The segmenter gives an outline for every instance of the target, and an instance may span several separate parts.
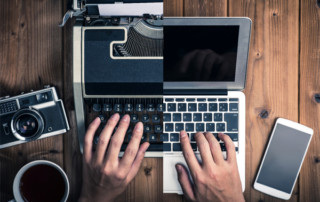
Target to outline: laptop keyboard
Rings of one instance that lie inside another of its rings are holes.
[[[142,122],[144,126],[144,131],[141,143],[148,141],[150,145],[147,151],[163,151],[162,137],[163,133],[163,115],[162,117],[163,109],[163,102],[161,98],[148,99],[137,98],[133,98],[129,99],[97,99],[87,100],[90,111],[87,113],[94,117],[99,116],[101,120],[101,124],[95,135],[94,142],[95,146],[99,140],[99,136],[102,130],[106,124],[108,119],[115,113],[119,113],[121,118],[126,114],[130,114],[130,125],[128,129],[122,146],[120,150],[124,152],[132,136],[132,132],[136,123],[138,122]]]
[[[163,144],[163,150],[166,152],[182,152],[179,137],[180,130],[184,130],[188,133],[193,150],[197,152],[198,150],[194,136],[195,136],[196,132],[211,132],[216,137],[220,144],[222,151],[226,151],[224,143],[219,139],[218,134],[219,132],[229,135],[233,142],[235,143],[236,151],[238,151],[238,127],[239,99],[237,98],[200,97],[173,97],[164,97],[163,121],[164,125],[164,132],[162,136]]]

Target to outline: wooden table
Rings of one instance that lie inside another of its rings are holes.
[[[279,201],[252,189],[252,185],[274,122],[279,117],[287,118],[301,123],[313,128],[315,132],[297,183],[290,201],[320,201],[320,55],[320,2],[315,0],[184,0],[165,0],[164,4],[165,16],[246,16],[253,19],[246,88],[246,188],[244,194],[247,201]],[[72,89],[72,22],[68,22],[66,26],[62,29],[57,26],[67,8],[67,0],[62,1],[50,0],[35,1],[29,0],[2,0],[0,4],[0,16],[2,20],[0,24],[0,96],[13,95],[33,89],[41,89],[44,85],[49,84],[56,86],[60,95],[63,99],[66,107],[71,129],[67,134],[57,136],[0,150],[0,201],[6,201],[12,199],[12,185],[15,174],[25,164],[36,159],[46,159],[61,165],[66,171],[70,181],[71,189],[69,201],[76,201],[79,195],[81,184],[81,170],[82,156],[79,151],[75,122]],[[144,160],[140,171],[123,195],[119,197],[119,201],[183,201],[183,197],[172,194],[162,194],[162,159],[149,158]]]

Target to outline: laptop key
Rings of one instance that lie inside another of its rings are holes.
[[[193,116],[193,121],[196,122],[201,122],[202,120],[202,114],[200,113],[194,113]]]
[[[173,123],[166,123],[165,126],[165,131],[168,132],[173,132]]]
[[[178,103],[178,111],[181,112],[185,112],[186,110],[186,103]]]
[[[205,103],[199,103],[198,106],[198,111],[202,112],[206,112],[207,110],[207,104]]]
[[[162,133],[164,134],[160,134],[160,141],[168,141],[168,133]]]
[[[224,132],[225,130],[225,123],[216,123],[216,131],[220,132]]]
[[[233,141],[238,141],[238,133],[226,133],[226,135],[228,135],[232,140]]]
[[[206,123],[206,130],[207,132],[211,132],[215,131],[215,123]]]
[[[217,111],[217,103],[210,103],[209,106],[209,111]]]
[[[216,102],[218,100],[215,98],[208,98],[208,102]]]
[[[234,131],[234,132],[238,131],[238,113],[225,113],[224,116],[224,120],[227,124],[227,131]]]
[[[189,103],[188,106],[188,111],[194,112],[197,111],[197,104],[195,103]]]
[[[158,144],[150,144],[147,150],[148,151],[163,151],[165,148],[164,144],[160,143]]]
[[[229,98],[229,101],[232,102],[238,102],[240,100],[237,98]]]
[[[174,98],[165,98],[165,102],[173,102],[174,100]]]
[[[171,120],[171,114],[169,113],[164,113],[163,116],[163,121],[166,122],[170,122]]]
[[[203,116],[203,120],[206,122],[211,122],[212,120],[212,113],[204,113]]]
[[[218,101],[223,102],[227,101],[227,98],[219,98]]]
[[[176,122],[181,122],[181,114],[179,113],[174,113],[173,116],[173,121]]]
[[[192,146],[193,151],[197,151],[197,144],[195,143],[191,143],[191,148]]]
[[[184,98],[176,98],[176,102],[184,102]]]
[[[170,136],[170,141],[179,141],[179,133],[171,133]]]
[[[200,132],[204,132],[204,123],[196,123],[196,131]]]
[[[190,136],[190,141],[193,142],[195,141],[195,134],[197,133],[191,133]]]
[[[222,113],[214,113],[214,121],[219,122],[217,121],[222,121]]]
[[[184,130],[184,123],[176,123],[175,126],[175,131],[177,132],[181,132],[179,131]]]
[[[228,104],[226,103],[219,103],[219,111],[228,111]]]
[[[197,98],[197,101],[200,102],[205,102],[206,100],[206,98]]]
[[[195,98],[187,98],[186,101],[189,102],[195,102]]]
[[[186,122],[192,121],[192,120],[191,116],[192,117],[191,113],[184,113],[183,116],[183,121]]]
[[[174,103],[171,103],[167,104],[167,111],[170,112],[175,112],[176,110],[176,104]]]
[[[230,103],[229,106],[229,111],[238,111],[238,103]]]
[[[182,151],[181,144],[179,143],[173,143],[173,151]]]
[[[185,126],[185,130],[188,132],[194,131],[194,124],[192,123],[186,123]]]
[[[171,143],[163,143],[163,151],[171,151]]]

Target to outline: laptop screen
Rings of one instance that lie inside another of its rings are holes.
[[[239,25],[220,25],[210,26],[206,25],[196,26],[164,26],[164,81],[171,82],[235,82],[239,32]]]

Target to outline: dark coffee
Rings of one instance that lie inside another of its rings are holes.
[[[20,186],[19,186],[22,197],[25,201],[32,202],[45,202],[43,201],[52,202],[57,202],[62,200],[65,193],[66,189],[65,181],[61,173],[55,168],[49,165],[45,165],[41,164],[42,165],[36,165],[28,169],[23,175],[20,181]]]

